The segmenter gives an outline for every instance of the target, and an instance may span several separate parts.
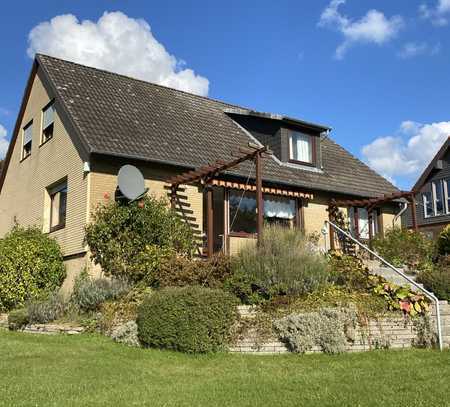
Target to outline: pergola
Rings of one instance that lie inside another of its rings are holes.
[[[272,152],[267,148],[249,142],[248,148],[240,148],[238,154],[231,154],[237,158],[228,162],[221,160],[217,160],[212,164],[205,165],[195,170],[188,171],[182,174],[173,177],[168,181],[171,185],[171,191],[170,198],[173,209],[176,205],[177,189],[182,185],[199,183],[205,186],[207,193],[207,250],[208,256],[212,256],[214,249],[213,200],[213,191],[212,187],[214,178],[225,171],[234,167],[248,160],[255,160],[256,168],[256,184],[255,188],[256,192],[257,216],[257,235],[259,243],[262,234],[263,226],[263,216],[264,212],[263,207],[262,167],[262,158],[269,156]]]
[[[414,230],[418,229],[417,221],[415,196],[413,192],[409,191],[401,191],[399,192],[390,194],[386,194],[380,197],[374,198],[361,199],[347,200],[343,200],[333,201],[333,205],[334,204],[338,206],[343,206],[362,207],[366,209],[368,213],[369,231],[369,240],[371,241],[373,237],[373,227],[372,223],[373,217],[373,210],[376,206],[399,199],[406,199],[411,207],[412,219],[412,225]],[[355,224],[358,224],[358,219],[357,212],[355,212]]]

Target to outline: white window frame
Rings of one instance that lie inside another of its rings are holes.
[[[422,200],[424,211],[424,218],[428,218],[433,217],[435,213],[434,208],[433,192],[432,191],[422,192]],[[427,205],[428,203],[426,194],[427,194],[430,193],[431,195],[431,201],[433,208],[433,213],[432,215],[428,215],[427,212]]]
[[[445,207],[445,214],[450,214],[450,206],[448,200],[449,202],[448,180],[449,182],[450,180],[450,179],[443,179],[442,182],[443,182],[444,196],[445,204],[444,209]]]
[[[314,143],[313,138],[314,136],[302,132],[290,130],[289,133],[289,160],[298,163],[303,163],[309,165],[314,165],[314,160],[315,162],[313,143]],[[309,161],[301,160],[294,158],[294,145],[293,138],[297,135],[307,137],[309,141],[310,159]]]
[[[442,193],[442,197],[441,197],[443,201],[446,201],[444,186],[443,180],[441,179],[436,181],[432,181],[431,186],[432,184],[432,193],[433,209],[434,215],[435,217],[444,215],[447,213],[446,208],[446,203],[442,201],[442,213],[438,214],[437,211],[437,187],[441,188]]]

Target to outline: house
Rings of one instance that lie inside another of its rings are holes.
[[[448,138],[421,175],[412,189],[415,197],[417,218],[417,228],[431,237],[436,238],[444,227],[450,223],[450,138]],[[404,223],[411,228],[413,224],[411,209],[405,212]]]
[[[69,276],[67,287],[78,272],[89,264],[88,251],[84,243],[84,230],[93,208],[108,199],[113,199],[117,186],[117,172],[123,164],[133,164],[144,174],[149,193],[170,198],[173,180],[196,169],[234,161],[236,154],[251,145],[259,147],[268,146],[271,155],[262,159],[261,168],[265,221],[319,233],[328,217],[327,209],[331,199],[376,198],[399,190],[332,140],[329,127],[285,116],[260,112],[43,55],[37,55],[30,74],[0,180],[0,237],[8,232],[15,222],[25,225],[38,224],[59,242],[64,253]],[[213,249],[234,253],[242,246],[254,242],[256,229],[255,165],[253,160],[244,160],[241,164],[211,176],[206,186],[201,182],[177,185],[178,198],[172,200],[174,206],[202,238],[206,230],[213,234]],[[399,208],[397,203],[387,202],[376,207],[372,228],[378,234],[391,225]],[[356,224],[360,237],[368,237],[368,214],[365,208],[350,208],[351,225]],[[214,210],[212,225],[207,226],[207,191]],[[326,236],[321,235],[321,244],[325,245]]]

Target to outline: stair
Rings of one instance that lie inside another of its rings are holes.
[[[408,282],[407,280],[390,268],[382,265],[380,263],[378,260],[366,260],[365,263],[369,270],[371,274],[378,275],[384,278],[388,281],[394,284],[402,286],[409,286],[413,289],[418,289],[414,285]],[[416,277],[413,275],[407,274],[403,269],[399,268],[399,270],[405,274],[411,279],[415,281]],[[419,283],[416,284],[423,288],[423,285]]]

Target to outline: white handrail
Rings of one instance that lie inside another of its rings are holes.
[[[412,279],[390,263],[376,253],[367,246],[360,242],[348,233],[335,224],[328,220],[325,220],[325,225],[327,224],[335,229],[349,238],[359,246],[367,251],[375,257],[382,263],[388,267],[407,280],[411,284],[419,290],[421,291],[430,299],[435,303],[437,323],[438,337],[439,344],[439,348],[442,352],[443,348],[442,331],[441,325],[440,310],[439,300],[432,292],[430,292],[421,286]]]

